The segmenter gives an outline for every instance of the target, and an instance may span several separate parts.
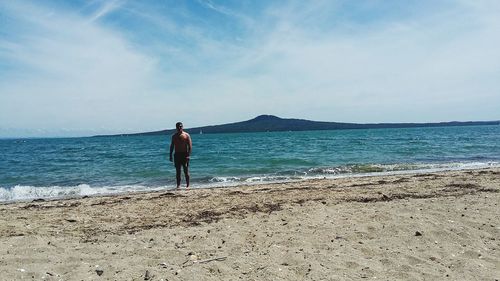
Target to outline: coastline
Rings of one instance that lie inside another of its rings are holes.
[[[379,169],[383,171],[367,172],[351,171],[343,172],[333,169],[330,174],[302,176],[279,176],[247,177],[245,181],[240,179],[237,181],[226,180],[226,177],[214,177],[215,180],[208,183],[202,183],[196,182],[192,183],[192,189],[236,188],[246,186],[267,185],[298,182],[322,179],[327,179],[332,180],[346,178],[356,178],[373,177],[406,175],[471,170],[500,168],[500,162],[474,162],[470,163],[423,164],[413,164],[415,169],[395,169],[391,166],[397,166],[402,164],[381,164],[381,168],[374,164],[367,164],[369,169]],[[154,186],[140,185],[104,186],[90,186],[86,184],[80,184],[76,186],[43,186],[17,185],[13,188],[0,188],[0,205],[36,201],[49,201],[71,199],[77,199],[91,197],[130,195],[137,194],[155,192],[169,192],[176,191],[175,185]]]
[[[68,280],[96,279],[157,280],[233,280],[239,278],[246,280],[355,280],[359,279],[420,280],[438,279],[461,280],[494,280],[500,277],[500,167],[483,169],[310,180],[220,188],[143,192],[30,202],[11,202],[0,204],[0,275],[7,280],[23,279]]]

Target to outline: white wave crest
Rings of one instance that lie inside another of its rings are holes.
[[[241,180],[241,178],[237,177],[214,177],[209,180],[210,183],[221,183],[236,182],[240,182]]]
[[[6,188],[0,187],[0,202],[17,201],[21,201],[37,199],[48,199],[61,198],[85,196],[100,195],[120,193],[144,191],[152,191],[166,189],[166,186],[160,187],[150,187],[138,185],[92,187],[86,184],[81,184],[76,186],[31,186],[17,185],[10,189]]]

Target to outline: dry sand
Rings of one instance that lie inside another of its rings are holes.
[[[337,179],[312,180],[288,183],[186,191],[145,193],[0,205],[0,280],[369,280],[500,280],[500,168],[491,169]]]

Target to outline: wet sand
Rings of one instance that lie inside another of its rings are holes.
[[[336,179],[328,179],[239,187],[142,193],[47,201],[0,204],[0,280],[323,280],[500,280],[500,168],[489,169]]]

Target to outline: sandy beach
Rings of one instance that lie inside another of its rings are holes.
[[[0,280],[493,280],[500,280],[500,168],[487,169],[335,179],[321,179],[296,182],[222,188],[141,193],[59,200],[0,204]]]

